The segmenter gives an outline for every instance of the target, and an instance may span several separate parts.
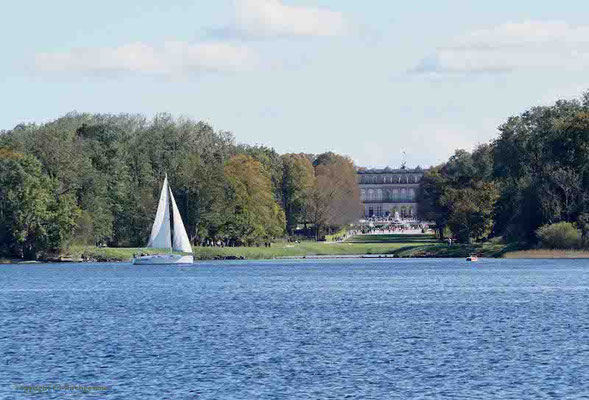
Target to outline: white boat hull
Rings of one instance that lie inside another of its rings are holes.
[[[193,255],[187,255],[165,254],[157,254],[153,255],[139,256],[133,259],[133,265],[168,265],[189,264],[193,264],[194,260]]]

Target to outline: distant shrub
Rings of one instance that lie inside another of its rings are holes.
[[[554,224],[541,226],[536,232],[541,242],[542,247],[553,249],[570,249],[579,247],[581,243],[581,238],[579,232],[574,225],[568,222],[561,222]]]

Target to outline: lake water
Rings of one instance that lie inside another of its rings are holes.
[[[461,260],[354,260],[320,260],[198,263],[191,267],[134,266],[122,264],[1,265],[0,275],[0,399],[40,398],[153,399],[294,399],[531,398],[589,398],[589,260],[485,260],[470,264]]]

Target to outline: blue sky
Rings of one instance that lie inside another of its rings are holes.
[[[494,137],[499,123],[533,105],[551,104],[555,99],[576,97],[589,87],[587,72],[589,65],[589,1],[422,1],[418,2],[330,0],[124,1],[83,2],[66,0],[43,2],[22,0],[3,5],[0,33],[2,40],[0,129],[8,129],[21,122],[45,122],[73,110],[84,112],[140,113],[151,116],[160,111],[207,121],[217,129],[232,131],[239,142],[272,146],[280,152],[320,152],[331,150],[351,156],[360,166],[399,166],[406,150],[408,164],[426,166],[444,161],[457,147],[469,149]]]

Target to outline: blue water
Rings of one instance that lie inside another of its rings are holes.
[[[589,260],[485,260],[473,265],[460,260],[327,260],[199,263],[191,267],[135,267],[123,264],[0,265],[0,399],[40,398],[153,399],[324,399],[503,398],[589,398]],[[99,389],[82,392],[80,386],[93,386]]]

